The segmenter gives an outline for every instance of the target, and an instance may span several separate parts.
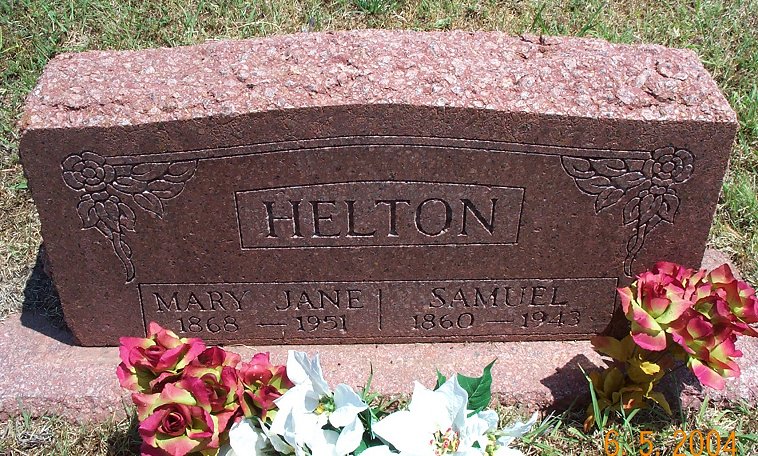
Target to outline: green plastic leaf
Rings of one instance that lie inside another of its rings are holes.
[[[373,378],[374,373],[373,368],[373,366],[370,362],[370,369],[368,378],[366,383],[361,393],[361,398],[365,401],[363,402],[369,403],[368,397],[370,393],[370,389]]]
[[[370,447],[362,440],[354,451],[354,455],[358,455]]]
[[[436,390],[440,388],[447,380],[445,376],[437,369],[436,371],[437,379],[436,384],[434,390]]]
[[[469,397],[468,402],[467,409],[471,411],[471,415],[482,411],[489,405],[492,396],[491,391],[492,379],[491,370],[496,360],[494,360],[484,368],[482,376],[478,377],[469,377],[459,374],[457,376],[458,381],[462,388],[467,392]],[[438,383],[439,381],[439,373],[438,375]]]

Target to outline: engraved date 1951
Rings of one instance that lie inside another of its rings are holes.
[[[344,315],[315,315],[299,316],[295,317],[298,331],[312,332],[321,331],[339,331],[343,332],[347,331],[347,316],[343,314]]]

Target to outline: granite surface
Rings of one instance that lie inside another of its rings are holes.
[[[57,128],[130,125],[293,108],[355,104],[401,104],[471,108],[582,117],[666,121],[735,122],[735,115],[694,52],[653,45],[635,46],[611,44],[601,40],[560,37],[511,37],[499,32],[428,32],[362,30],[343,32],[307,33],[245,41],[211,42],[198,46],[134,51],[96,51],[56,56],[48,65],[36,88],[30,94],[21,123],[22,130]]]
[[[40,217],[50,268],[74,339],[85,345],[115,345],[121,335],[144,335],[149,321],[216,343],[281,344],[463,342],[530,340],[582,340],[598,333],[624,330],[614,288],[628,284],[636,274],[663,259],[693,267],[701,260],[737,125],[732,111],[693,52],[650,46],[624,46],[586,39],[509,37],[500,33],[357,31],[284,36],[239,42],[216,42],[185,48],[67,54],[52,60],[27,101],[19,150]]]

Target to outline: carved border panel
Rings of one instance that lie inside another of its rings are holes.
[[[413,136],[355,136],[281,142],[136,156],[119,156],[105,157],[93,151],[85,151],[67,156],[61,164],[63,180],[68,187],[80,195],[77,211],[82,223],[82,229],[95,229],[108,239],[124,268],[127,282],[133,281],[136,273],[127,234],[136,233],[137,215],[142,210],[162,218],[164,214],[163,202],[178,197],[193,176],[200,161],[235,156],[344,147],[394,145],[413,147],[433,146],[464,150],[478,150],[502,153],[526,153],[556,156],[567,174],[571,176],[580,192],[595,197],[594,212],[599,213],[618,204],[624,204],[622,226],[630,227],[623,272],[631,277],[634,262],[649,234],[662,222],[673,223],[680,203],[676,187],[690,178],[694,168],[694,156],[687,150],[670,146],[659,148],[652,152],[586,149],[558,146]]]

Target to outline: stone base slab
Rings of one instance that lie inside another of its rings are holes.
[[[332,386],[343,382],[356,387],[365,385],[371,366],[374,371],[372,389],[384,393],[402,393],[411,391],[415,379],[431,387],[435,380],[435,368],[447,375],[456,372],[478,376],[486,364],[497,358],[493,371],[493,389],[505,404],[521,404],[531,409],[569,406],[573,400],[586,401],[588,388],[579,366],[587,370],[603,365],[601,358],[592,350],[589,342],[555,342],[452,343],[419,344],[250,347],[230,346],[225,348],[241,354],[244,361],[258,351],[270,351],[273,362],[284,363],[288,349],[302,350],[312,354],[319,352],[327,379]],[[7,318],[0,326],[0,420],[23,411],[32,415],[57,414],[76,421],[99,420],[123,416],[130,400],[119,386],[114,372],[119,362],[117,347],[81,347],[73,345],[70,332],[51,327],[45,318],[29,312]],[[745,340],[739,345],[745,355],[740,361],[743,371],[741,379],[730,381],[726,390],[722,392],[707,390],[713,399],[745,399],[752,402],[758,401],[758,340]],[[692,377],[684,379],[684,400],[699,398],[703,392]]]

